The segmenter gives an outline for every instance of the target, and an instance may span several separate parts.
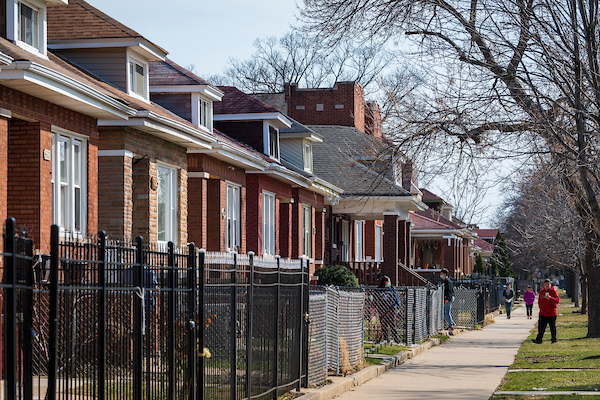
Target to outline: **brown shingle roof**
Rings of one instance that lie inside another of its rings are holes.
[[[278,110],[249,95],[242,92],[237,88],[229,86],[218,86],[218,89],[225,93],[222,101],[214,104],[214,115],[231,114],[262,113],[279,113]]]
[[[412,231],[427,230],[448,230],[457,229],[452,226],[446,223],[448,221],[437,221],[426,217],[417,213],[411,212],[410,214],[410,218],[412,221]]]
[[[499,230],[497,229],[481,229],[477,228],[472,230],[481,238],[486,238],[495,239]]]
[[[112,18],[89,4],[83,0],[70,0],[68,6],[64,5],[48,5],[47,10],[48,42],[64,40],[83,39],[104,39],[127,38],[137,38],[147,40],[137,32]],[[161,48],[165,53],[167,52]]]
[[[426,189],[422,188],[418,190],[422,192],[423,195],[422,200],[424,202],[445,202],[442,198]]]
[[[494,250],[494,245],[480,238],[476,238],[474,241],[474,245],[475,245],[481,248],[482,251],[487,252],[493,252]]]
[[[150,85],[162,86],[165,85],[209,85],[211,84],[169,59],[165,59],[165,61],[155,61],[149,63],[149,69]]]

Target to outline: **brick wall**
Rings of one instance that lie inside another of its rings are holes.
[[[151,178],[157,178],[157,161],[178,168],[177,180],[178,188],[177,197],[178,207],[176,236],[179,245],[186,245],[188,240],[188,205],[187,152],[186,148],[165,140],[131,128],[101,128],[99,150],[124,150],[133,153],[133,160],[124,160],[128,157],[100,157],[100,168],[102,172],[102,184],[109,184],[112,190],[105,190],[103,185],[99,194],[99,228],[109,230],[119,237],[131,239],[137,236],[141,236],[150,241],[156,241],[158,232],[157,219],[157,190],[151,187]]]
[[[226,184],[224,181],[215,179],[208,180],[207,213],[207,227],[206,232],[207,238],[206,251],[226,251],[225,244],[225,220],[222,214],[222,209],[225,208],[226,194]]]
[[[99,207],[98,216],[100,227],[103,231],[104,229],[109,236],[115,236],[118,238],[132,238],[133,198],[133,182],[132,167],[133,161],[131,157],[121,156],[99,157],[98,182],[98,186],[102,188],[100,196],[101,207]]]
[[[380,111],[379,106],[376,102],[367,102],[365,105],[365,111],[364,115],[365,121],[365,132],[377,138],[381,138],[383,133],[382,132],[382,120]]]
[[[188,180],[188,194],[189,198],[188,217],[188,240],[195,243],[198,248],[207,249],[207,238],[206,234],[207,226],[207,209],[208,179],[190,177]]]
[[[3,226],[7,217],[7,195],[8,173],[8,119],[0,117],[0,227]],[[0,237],[0,249],[3,249],[3,244],[1,234]]]
[[[444,240],[442,245],[443,253],[443,268],[447,268],[451,277],[456,277],[456,273],[455,262],[457,258],[457,253],[454,238],[450,242],[450,247],[448,244],[448,240]]]
[[[288,115],[304,124],[313,125],[330,125],[353,126],[362,131],[365,131],[365,111],[364,96],[360,84],[352,82],[337,82],[333,88],[321,89],[298,89],[297,84],[286,85],[284,90],[288,111]]]
[[[22,226],[28,228],[31,236],[42,251],[47,252],[49,248],[50,230],[52,223],[52,203],[51,162],[43,160],[43,149],[51,149],[51,127],[48,123],[28,122],[12,119],[9,124],[8,159],[7,214],[16,219],[18,228]]]
[[[246,144],[260,152],[265,153],[264,144],[264,138],[263,123],[262,121],[248,122],[228,122],[214,121],[214,128],[239,141]]]
[[[156,103],[185,119],[191,122],[192,121],[191,98],[191,93],[151,93],[150,96],[151,100]]]

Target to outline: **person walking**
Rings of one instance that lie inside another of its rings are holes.
[[[530,285],[528,285],[523,297],[526,305],[527,319],[532,319],[532,313],[533,305],[535,301],[536,297],[535,293]]]
[[[391,284],[391,279],[387,276],[383,276],[380,281],[378,288],[387,290],[378,291],[377,295],[378,297],[376,304],[381,327],[378,337],[378,342],[387,341],[391,333],[393,340],[397,343],[401,343],[401,340],[397,326],[397,322],[400,314],[401,306],[400,298],[395,288]]]
[[[538,297],[539,313],[538,334],[536,339],[532,339],[533,343],[540,344],[542,343],[544,333],[548,324],[550,325],[551,337],[551,342],[555,344],[557,340],[556,323],[556,319],[558,315],[557,310],[557,306],[560,302],[560,299],[556,290],[549,279],[544,280],[544,287],[540,292]]]
[[[507,317],[509,320],[511,317],[511,313],[514,297],[514,292],[511,288],[511,284],[509,282],[506,286],[505,290],[503,291],[503,295]]]
[[[440,273],[440,279],[442,280],[444,287],[444,311],[446,320],[448,324],[448,330],[453,331],[454,327],[454,323],[452,319],[451,313],[451,309],[454,298],[454,289],[452,281],[449,279],[448,275],[449,271],[445,268],[443,268]]]

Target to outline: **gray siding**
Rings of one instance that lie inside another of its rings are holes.
[[[69,61],[119,89],[125,91],[127,90],[127,64],[126,48],[109,48],[105,49],[85,49],[61,50],[53,51]]]
[[[303,139],[280,139],[280,154],[282,158],[296,166],[302,169],[304,168],[303,157]]]

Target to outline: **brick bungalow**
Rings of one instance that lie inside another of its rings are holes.
[[[7,216],[15,217],[18,224],[28,230],[37,248],[44,252],[49,251],[50,226],[54,223],[59,225],[63,234],[81,236],[98,232],[98,177],[97,156],[99,143],[98,120],[123,121],[136,112],[131,106],[114,98],[111,88],[66,62],[47,48],[47,8],[67,9],[66,1],[51,0],[29,2],[13,0],[0,3],[0,218],[3,222]]]

